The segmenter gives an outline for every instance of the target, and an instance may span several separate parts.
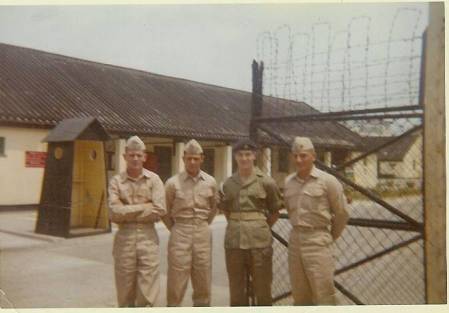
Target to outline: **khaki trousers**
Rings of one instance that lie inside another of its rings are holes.
[[[189,278],[191,278],[193,293],[192,297],[194,306],[209,306],[211,298],[211,248],[212,237],[207,220],[191,219],[183,222],[175,222],[171,230],[168,246],[168,264],[167,287],[167,306],[180,306],[186,291]]]
[[[136,307],[153,306],[157,299],[160,290],[159,281],[159,242],[157,234],[154,228],[154,224],[137,224],[121,225],[114,238],[113,250],[116,286],[118,303],[118,307]]]
[[[327,230],[314,230],[304,231],[294,226],[290,234],[288,255],[290,278],[292,290],[292,294],[294,301],[294,305],[336,305],[334,279],[335,266],[331,248],[332,237]]]
[[[272,306],[271,286],[272,282],[272,262],[273,248],[270,246],[265,248],[243,249],[225,249],[227,273],[228,272],[230,295],[230,306],[249,306],[249,301],[250,291],[248,287],[252,289],[257,305]],[[251,287],[248,283],[248,273],[252,281]]]

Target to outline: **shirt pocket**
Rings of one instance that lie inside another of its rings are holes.
[[[188,198],[186,193],[180,189],[176,189],[175,192],[175,197],[173,203],[174,207],[178,208],[187,206],[186,205],[187,201]]]
[[[255,207],[255,209],[261,210],[264,211],[266,210],[266,202],[267,194],[265,190],[260,184],[255,184],[257,185],[250,186],[248,190],[248,194],[247,194],[250,201]]]
[[[140,186],[136,193],[136,198],[138,202],[139,203],[143,203],[147,202],[152,199],[152,189],[150,185],[148,184],[144,184]]]
[[[267,195],[264,188],[259,184],[255,184],[255,185],[249,187],[247,193],[250,198],[257,199],[266,199]]]
[[[206,188],[204,188],[199,191],[196,196],[196,201],[198,205],[202,208],[209,208],[210,206],[210,199],[213,195],[213,194],[212,190],[208,187]]]
[[[322,186],[317,185],[317,186],[310,187],[304,190],[303,193],[303,202],[305,209],[310,210],[321,210],[323,206],[323,202],[325,197],[325,191]]]

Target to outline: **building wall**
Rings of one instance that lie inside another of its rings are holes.
[[[388,188],[394,187],[399,189],[408,188],[420,189],[422,185],[423,174],[422,153],[422,136],[419,136],[404,156],[403,160],[394,162],[389,161],[379,162],[380,174],[388,174],[392,177],[383,177],[379,179],[379,185]]]
[[[215,148],[215,178],[217,182],[218,186],[219,185],[224,182],[225,179],[232,175],[232,152],[230,148],[225,146],[223,147],[219,147]],[[231,162],[229,165],[227,162]]]
[[[44,168],[25,168],[25,151],[46,151],[47,144],[40,141],[48,134],[48,130],[0,127],[0,137],[6,137],[5,147],[6,155],[0,157],[0,170],[3,176],[0,182],[1,195],[0,200],[0,205],[39,204]],[[216,180],[219,185],[232,174],[232,152],[230,147],[221,142],[200,142],[203,148],[214,149],[215,153],[214,170]],[[354,165],[354,177],[356,182],[363,186],[370,188],[375,187],[377,183],[377,161],[375,156],[369,156],[365,166],[363,160]],[[288,164],[283,170],[279,172],[279,147],[272,147],[271,152],[271,174],[279,186],[283,189],[285,177],[296,170],[290,154],[285,160]],[[111,144],[109,150],[115,152],[111,160],[115,164],[114,170],[108,171],[108,178],[126,168],[121,155],[124,151],[125,139],[115,139]],[[165,146],[174,149],[174,144],[172,138],[163,138],[148,137],[144,138],[148,152],[153,152],[155,146]],[[174,164],[183,160],[176,160],[176,154],[172,153],[170,161]],[[176,174],[176,167],[172,165],[172,175]],[[16,186],[26,186],[25,190]]]
[[[31,151],[46,152],[47,148],[47,144],[40,141],[48,134],[48,130],[5,127],[0,127],[0,137],[5,137],[5,155],[0,157],[0,172],[2,176],[0,180],[0,205],[17,205],[38,204],[40,200],[40,196],[43,178],[44,168],[39,168],[25,167],[25,151]]]
[[[366,188],[374,188],[378,182],[377,175],[377,158],[374,154],[366,158],[366,161],[362,160],[356,163],[353,168],[346,171],[346,176],[353,179],[358,184]],[[293,159],[290,153],[288,153],[288,159],[283,161],[289,164],[286,167],[287,171],[279,171],[279,147],[273,147],[271,155],[272,161],[272,176],[280,187],[283,188],[285,178],[290,174],[296,171]],[[325,164],[329,166],[335,152],[319,150],[320,156]],[[352,152],[347,155],[348,160],[356,157],[361,154],[358,152]]]
[[[214,176],[218,184],[222,183],[224,180],[232,174],[232,170],[230,166],[229,160],[232,160],[232,152],[229,146],[222,142],[206,141],[199,141],[203,148],[204,149],[214,149]],[[154,137],[143,137],[141,138],[145,143],[147,151],[151,153],[155,151],[155,147],[163,147],[170,148],[172,152],[170,158],[169,162],[171,162],[171,175],[175,175],[178,172],[178,168],[183,169],[182,153],[177,149],[182,149],[182,145],[178,144],[175,144],[174,140],[170,138]],[[107,176],[111,177],[120,171],[124,171],[126,169],[126,165],[121,155],[117,155],[115,152],[119,146],[123,146],[122,153],[123,153],[126,140],[122,139],[115,139],[115,145],[112,145],[114,153],[112,159],[116,161],[118,157],[122,161],[120,166],[116,166],[115,170],[109,172]]]
[[[379,177],[383,177],[388,176],[394,177],[396,173],[396,166],[397,168],[400,162],[392,161],[379,161]]]
[[[404,157],[403,162],[399,162],[398,166],[396,166],[395,171],[395,176],[403,178],[422,178],[422,136],[419,136],[415,141],[408,151]]]
[[[368,188],[375,188],[378,182],[377,156],[374,154],[372,154],[357,162],[353,166],[353,178],[355,183],[363,187]],[[352,152],[351,159],[356,157],[362,153],[359,152]]]
[[[271,175],[272,177],[276,182],[280,188],[284,188],[284,181],[287,176],[295,171],[293,160],[288,152],[288,156],[286,161],[288,164],[286,167],[287,171],[279,171],[279,165],[280,147],[272,147],[271,150]]]

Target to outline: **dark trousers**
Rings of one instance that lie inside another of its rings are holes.
[[[271,286],[272,282],[272,262],[273,248],[270,246],[265,248],[243,249],[225,249],[226,261],[226,266],[228,274],[230,291],[230,306],[249,306],[250,288],[255,299],[255,305],[266,306],[272,306]],[[247,281],[250,276],[251,284]]]

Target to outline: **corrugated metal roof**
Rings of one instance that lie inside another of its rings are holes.
[[[55,126],[62,119],[95,116],[107,131],[120,134],[135,134],[177,137],[190,137],[231,141],[247,137],[248,133],[252,93],[175,78],[158,75],[142,71],[98,63],[0,43],[0,123],[4,124],[49,127]],[[294,135],[309,135],[316,144],[321,143],[353,148],[359,141],[361,137],[335,122],[314,123],[288,124],[277,126],[269,125],[272,129],[281,132],[290,141]],[[297,113],[318,112],[305,103],[289,101],[265,96],[263,105],[265,113],[275,115],[285,114],[284,107],[289,106]]]
[[[415,133],[404,137],[400,139],[393,144],[389,145],[382,149],[378,151],[377,155],[379,161],[402,161],[406,154],[414,143],[421,133]],[[367,150],[383,144],[391,140],[396,137],[388,136],[383,137],[375,136],[365,137],[363,139],[365,146]]]
[[[45,142],[58,142],[73,141],[79,138],[89,127],[95,123],[99,126],[95,128],[96,133],[96,137],[100,140],[106,140],[110,138],[99,123],[96,118],[92,117],[87,117],[85,118],[76,118],[66,119],[60,122],[43,140]]]

